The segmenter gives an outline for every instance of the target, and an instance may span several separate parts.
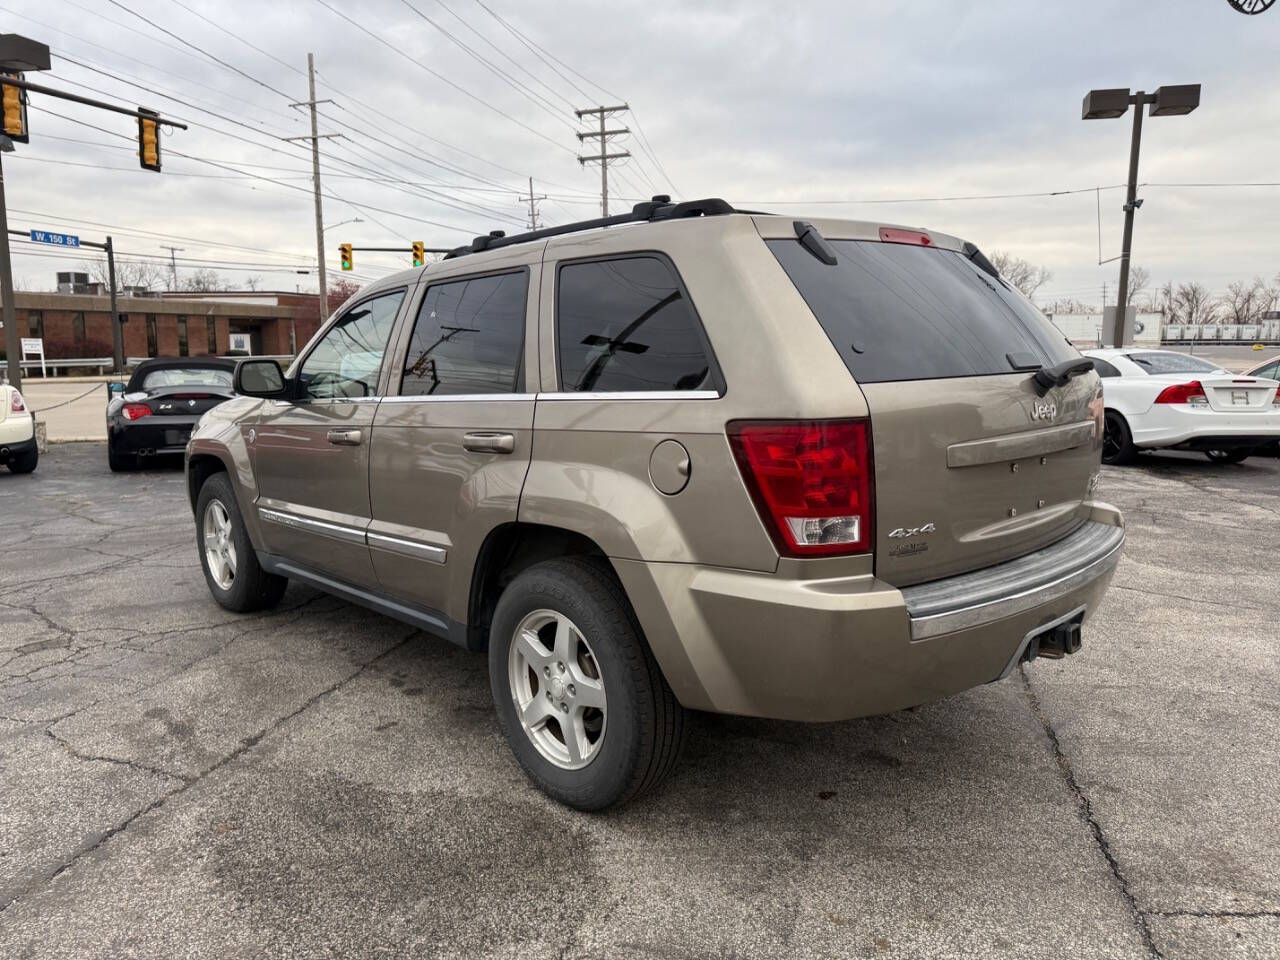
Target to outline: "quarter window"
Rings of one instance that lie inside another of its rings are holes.
[[[1101,378],[1112,378],[1122,376],[1117,368],[1107,361],[1097,357],[1092,358],[1095,370]]]
[[[331,326],[303,363],[299,376],[301,399],[357,398],[375,396],[380,367],[393,324],[404,294],[403,289],[362,302],[348,311]]]
[[[528,273],[524,271],[469,278],[434,284],[428,288],[417,317],[405,361],[401,387],[401,395],[458,395],[519,392],[518,378],[523,347],[527,305]]]
[[[556,315],[560,389],[569,392],[661,391],[706,389],[714,384],[710,350],[692,307],[669,263],[657,256],[633,256],[624,258],[565,264],[559,269]]]

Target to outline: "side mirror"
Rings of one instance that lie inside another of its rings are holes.
[[[233,389],[238,394],[266,398],[284,398],[287,393],[284,375],[277,361],[273,359],[259,358],[252,358],[239,361],[236,366],[233,378]]]

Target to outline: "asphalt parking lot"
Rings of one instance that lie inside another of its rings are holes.
[[[4,957],[1022,957],[1280,957],[1280,660],[1276,639],[1280,613],[1280,460],[1257,459],[1224,468],[1192,455],[1161,455],[1105,472],[1099,494],[1125,510],[1130,539],[1110,593],[1087,627],[1084,652],[1061,663],[1039,662],[1001,683],[897,715],[816,727],[699,715],[682,766],[664,790],[618,813],[586,817],[555,805],[526,782],[496,730],[483,660],[360,608],[294,586],[270,615],[233,616],[212,603],[201,575],[180,470],[110,475],[102,444],[54,445],[33,476],[0,475],[0,953]]]

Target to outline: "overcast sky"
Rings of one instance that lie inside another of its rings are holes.
[[[1054,275],[1037,299],[1068,296],[1098,303],[1104,280],[1114,292],[1116,265],[1098,266],[1097,187],[1120,185],[1126,174],[1130,120],[1080,120],[1081,96],[1092,87],[1203,83],[1202,108],[1187,117],[1146,118],[1134,261],[1150,268],[1154,282],[1197,280],[1220,292],[1232,280],[1280,272],[1279,187],[1156,185],[1280,181],[1280,9],[1244,17],[1222,1],[667,3],[661,0],[0,0],[3,29],[48,42],[54,69],[42,81],[72,91],[143,106],[190,124],[164,137],[164,174],[138,170],[130,118],[32,95],[31,141],[3,158],[11,228],[56,228],[97,240],[110,231],[119,250],[166,258],[161,243],[182,247],[179,271],[228,260],[222,278],[233,287],[314,288],[315,277],[294,274],[315,264],[309,147],[282,141],[309,132],[301,112],[288,105],[306,98],[305,59],[313,51],[320,77],[326,223],[362,218],[327,232],[330,276],[336,276],[336,244],[453,246],[491,228],[520,229],[527,209],[516,200],[532,176],[547,224],[598,214],[599,171],[580,168],[573,107],[625,100],[635,111],[615,120],[647,135],[617,142],[636,156],[618,171],[620,196],[638,198],[661,190],[685,198],[722,196],[732,203],[777,211],[924,225],[1048,266]],[[15,273],[21,288],[45,289],[76,261],[34,257],[30,245],[15,243]],[[1101,190],[1102,257],[1119,253],[1123,190]],[[404,257],[357,254],[356,276],[364,281],[406,265]],[[1078,190],[1053,197],[915,202],[831,203]]]

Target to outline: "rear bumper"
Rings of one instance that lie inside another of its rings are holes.
[[[35,430],[33,418],[27,413],[10,413],[4,420],[0,420],[0,446],[14,447],[18,444],[30,441],[34,443]]]
[[[1084,610],[1086,617],[1099,604],[1117,564],[1124,535],[1120,514],[1108,505],[1094,504],[1091,520],[1065,539],[1019,559],[968,574],[901,590],[869,576],[819,580],[788,580],[774,576],[686,564],[613,561],[664,673],[681,702],[691,708],[788,720],[827,721],[884,713],[942,698],[1007,675],[1031,636],[1043,627]]]
[[[0,439],[0,464],[4,464],[23,456],[37,449],[37,441],[33,434],[29,439],[10,442]]]
[[[108,441],[110,449],[117,454],[183,454],[192,431],[199,420],[198,416],[163,417],[157,416],[144,418],[135,422],[116,421],[109,422]]]
[[[1134,445],[1143,448],[1156,448],[1186,445],[1198,449],[1210,449],[1214,442],[1239,445],[1264,444],[1280,437],[1280,409],[1235,413],[1193,408],[1178,404],[1158,404],[1139,416],[1129,419]]]

